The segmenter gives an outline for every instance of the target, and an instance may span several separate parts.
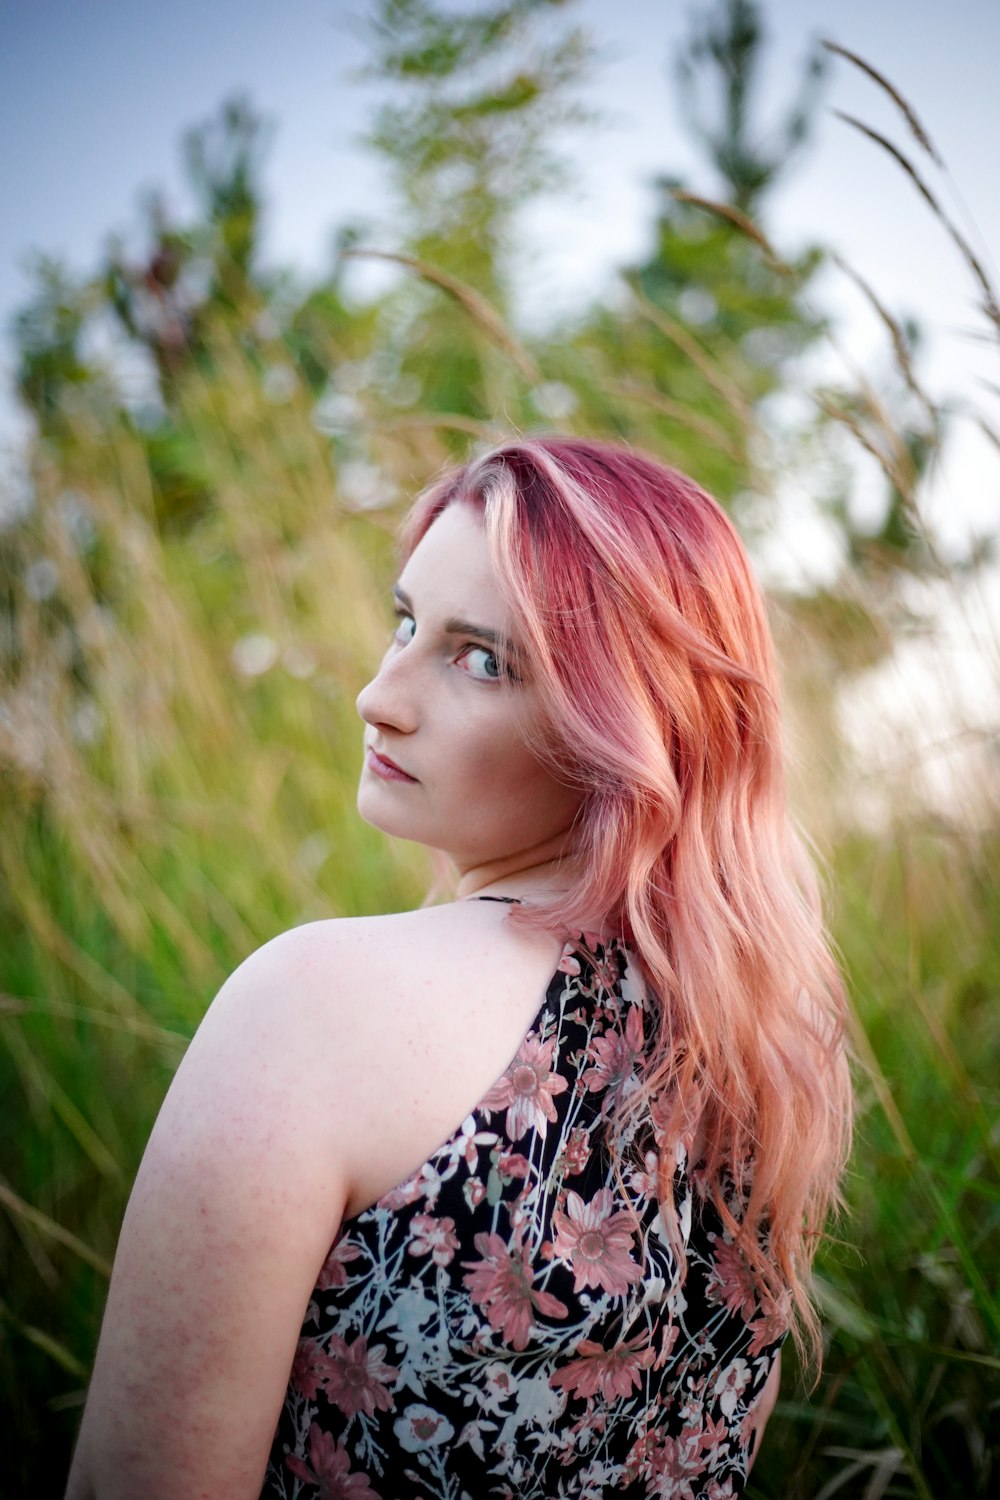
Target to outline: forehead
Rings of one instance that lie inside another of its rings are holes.
[[[507,618],[507,611],[489,552],[484,525],[478,508],[463,502],[453,502],[440,513],[412,553],[399,578],[400,586],[425,607],[440,607],[442,613],[456,613],[497,626]]]

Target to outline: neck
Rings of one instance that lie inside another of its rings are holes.
[[[530,902],[533,897],[543,898],[566,892],[575,867],[571,855],[565,855],[533,860],[515,857],[481,864],[463,871],[455,893],[455,900],[473,900],[483,895],[498,896],[515,896]],[[594,935],[604,943],[616,935],[614,927],[602,916],[592,916],[580,921],[576,930]]]
[[[533,895],[550,895],[568,888],[573,872],[573,859],[565,844],[565,836],[559,836],[531,850],[468,867],[461,871],[455,894],[456,899],[467,899],[484,894],[528,896]]]

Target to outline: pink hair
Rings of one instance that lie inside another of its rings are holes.
[[[764,603],[739,537],[719,503],[683,474],[621,444],[537,435],[501,445],[436,480],[416,499],[400,536],[404,561],[443,508],[459,499],[480,506],[495,567],[547,715],[536,752],[561,779],[585,793],[572,836],[580,874],[563,897],[511,909],[513,922],[579,933],[581,914],[603,912],[629,946],[655,1003],[656,1033],[648,1038],[641,1086],[621,1100],[613,1118],[623,1140],[650,1126],[658,1149],[660,1198],[676,1247],[681,1249],[673,1198],[676,1143],[700,1143],[696,1156],[727,1229],[735,1236],[770,1313],[791,1315],[795,1337],[821,1363],[819,1326],[811,1299],[811,1263],[830,1210],[840,1206],[839,1181],[850,1145],[851,1093],[845,1046],[846,996],[822,921],[816,876],[787,811],[776,670]],[[737,1219],[723,1189],[728,1178],[746,1201]],[[620,1151],[614,1169],[626,1202]]]

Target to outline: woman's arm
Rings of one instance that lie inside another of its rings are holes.
[[[152,1132],[124,1218],[93,1373],[69,1481],[66,1500],[248,1500],[259,1493],[308,1299],[343,1214],[348,1192],[346,1106],[338,1110],[337,1078],[344,1061],[317,1044],[315,1016],[316,964],[309,924],[272,941],[249,958],[221,988],[181,1063]],[[344,966],[330,970],[343,993]],[[331,957],[330,932],[324,935],[324,958]]]
[[[781,1376],[781,1350],[775,1358],[755,1411],[753,1429],[753,1447],[748,1472],[753,1466],[759,1452],[766,1426],[775,1406],[779,1391]]]

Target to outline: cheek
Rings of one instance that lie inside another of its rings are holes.
[[[449,792],[466,800],[466,806],[477,810],[479,820],[495,822],[512,827],[526,827],[540,836],[562,827],[578,805],[581,795],[556,781],[525,742],[524,735],[508,720],[470,725],[461,760]]]

